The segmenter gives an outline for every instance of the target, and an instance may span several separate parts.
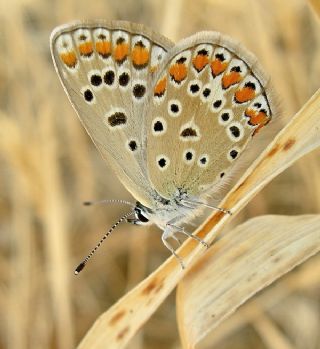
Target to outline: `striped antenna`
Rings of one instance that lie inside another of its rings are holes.
[[[134,206],[136,205],[128,201],[119,199],[103,199],[105,200],[91,201],[87,201],[83,202],[83,205],[88,206],[100,204],[124,204],[132,207],[136,207]]]
[[[117,226],[131,215],[135,213],[132,211],[130,211],[130,212],[121,217],[104,235],[94,248],[91,251],[87,256],[76,268],[74,272],[75,275],[78,275],[84,268],[89,260],[94,254],[104,241],[112,232]]]

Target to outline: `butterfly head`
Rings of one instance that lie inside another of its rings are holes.
[[[176,191],[176,194],[171,200],[163,197],[156,193],[154,195],[154,207],[150,208],[141,203],[142,202],[137,201],[135,206],[133,210],[134,218],[128,218],[126,221],[129,223],[137,225],[149,225],[154,224],[163,229],[167,226],[168,223],[182,221],[180,220],[186,221],[192,214],[194,212],[201,208],[198,202],[192,197],[192,198],[183,190],[180,189]]]
[[[139,202],[137,201],[133,212],[135,217],[133,218],[128,218],[127,221],[129,223],[137,225],[149,225],[153,223],[150,221],[150,217],[153,215],[153,211]]]

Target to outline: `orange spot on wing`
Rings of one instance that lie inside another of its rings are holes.
[[[211,69],[213,77],[215,77],[224,72],[228,65],[228,63],[226,62],[221,62],[221,60],[217,59],[215,59],[215,60],[211,62]]]
[[[182,82],[186,77],[187,75],[187,68],[185,64],[183,63],[175,63],[170,67],[169,72],[170,75],[173,80],[178,83]]]
[[[64,64],[68,66],[69,68],[73,68],[75,67],[77,63],[77,59],[76,55],[74,51],[70,51],[72,52],[62,53],[61,52],[60,57]]]
[[[108,41],[99,41],[95,43],[95,48],[98,54],[103,57],[106,58],[111,55],[111,43]]]
[[[233,85],[237,84],[238,83],[242,80],[242,77],[240,73],[235,71],[231,71],[230,73],[224,75],[222,79],[222,85],[224,89],[226,89]]]
[[[115,60],[119,63],[121,63],[127,58],[129,51],[129,46],[127,43],[123,42],[118,44],[117,44],[114,51],[114,56]]]
[[[133,65],[138,68],[142,68],[146,66],[148,63],[150,54],[148,49],[142,46],[136,45],[133,49],[131,54],[132,58]]]
[[[208,64],[209,60],[208,56],[206,55],[198,54],[197,56],[193,58],[192,62],[194,67],[198,72],[202,71],[207,64]]]
[[[158,81],[155,87],[154,91],[154,95],[160,97],[165,93],[167,83],[167,79],[165,76],[164,78]]]
[[[269,121],[269,117],[267,115],[264,111],[257,111],[253,109],[247,108],[245,112],[245,115],[250,118],[250,124],[255,125],[253,126],[260,125],[264,125]]]
[[[253,109],[247,108],[245,111],[245,116],[249,118],[249,123],[254,126],[258,126],[255,130],[253,134],[254,135],[258,133],[260,129],[266,125],[270,120],[270,119],[264,111],[257,111]]]
[[[84,56],[89,57],[93,52],[93,46],[92,42],[87,42],[80,44],[78,47],[79,51],[81,56]]]
[[[249,87],[245,87],[241,89],[240,89],[235,92],[235,98],[236,102],[240,103],[244,103],[248,101],[253,99],[255,96],[255,90]]]

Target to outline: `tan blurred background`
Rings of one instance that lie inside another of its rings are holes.
[[[33,348],[74,348],[100,313],[106,309],[165,260],[169,254],[160,242],[160,230],[121,225],[112,235],[79,277],[73,276],[73,269],[100,237],[119,217],[125,207],[82,207],[82,201],[90,199],[117,198],[132,199],[103,161],[79,123],[55,74],[49,51],[49,34],[54,27],[71,20],[93,18],[122,19],[143,23],[176,41],[199,30],[218,30],[241,41],[256,54],[269,74],[278,93],[285,120],[293,115],[320,86],[320,31],[316,11],[320,12],[320,0],[243,0],[235,1],[213,0],[106,0],[102,1],[68,0],[45,1],[35,0],[0,0],[0,184],[1,188],[0,199],[0,348],[16,349]],[[227,349],[291,349],[320,349],[320,255],[311,259],[256,297],[247,307],[241,309],[214,332],[201,347]],[[270,184],[242,213],[233,224],[254,216],[270,213],[287,214],[319,213],[320,209],[320,152],[316,151],[300,161]],[[180,348],[175,316],[174,294],[161,307],[128,347],[135,349]],[[266,311],[262,314],[256,311],[257,305],[263,300]]]

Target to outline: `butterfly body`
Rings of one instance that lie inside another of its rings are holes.
[[[57,28],[51,36],[51,50],[56,69],[69,98],[85,128],[102,155],[137,201],[134,211],[135,218],[128,218],[129,222],[137,224],[157,224],[163,231],[163,241],[167,247],[166,239],[174,236],[174,230],[183,231],[180,225],[199,213],[206,203],[204,197],[219,191],[240,156],[244,152],[253,136],[271,120],[274,110],[268,79],[260,67],[255,57],[240,45],[228,37],[216,32],[202,32],[183,40],[176,45],[164,37],[141,25],[118,21],[112,22],[95,21],[91,22],[79,22]]]
[[[202,209],[200,205],[196,203],[188,204],[184,200],[191,199],[185,194],[177,193],[177,195],[171,200],[160,198],[157,194],[157,198],[155,198],[155,208],[151,209],[143,205],[138,201],[135,208],[138,214],[136,216],[137,221],[136,224],[143,224],[148,223],[156,224],[159,228],[164,229],[169,224],[176,224],[182,221],[186,223],[187,219],[190,219],[196,215],[196,213]]]

